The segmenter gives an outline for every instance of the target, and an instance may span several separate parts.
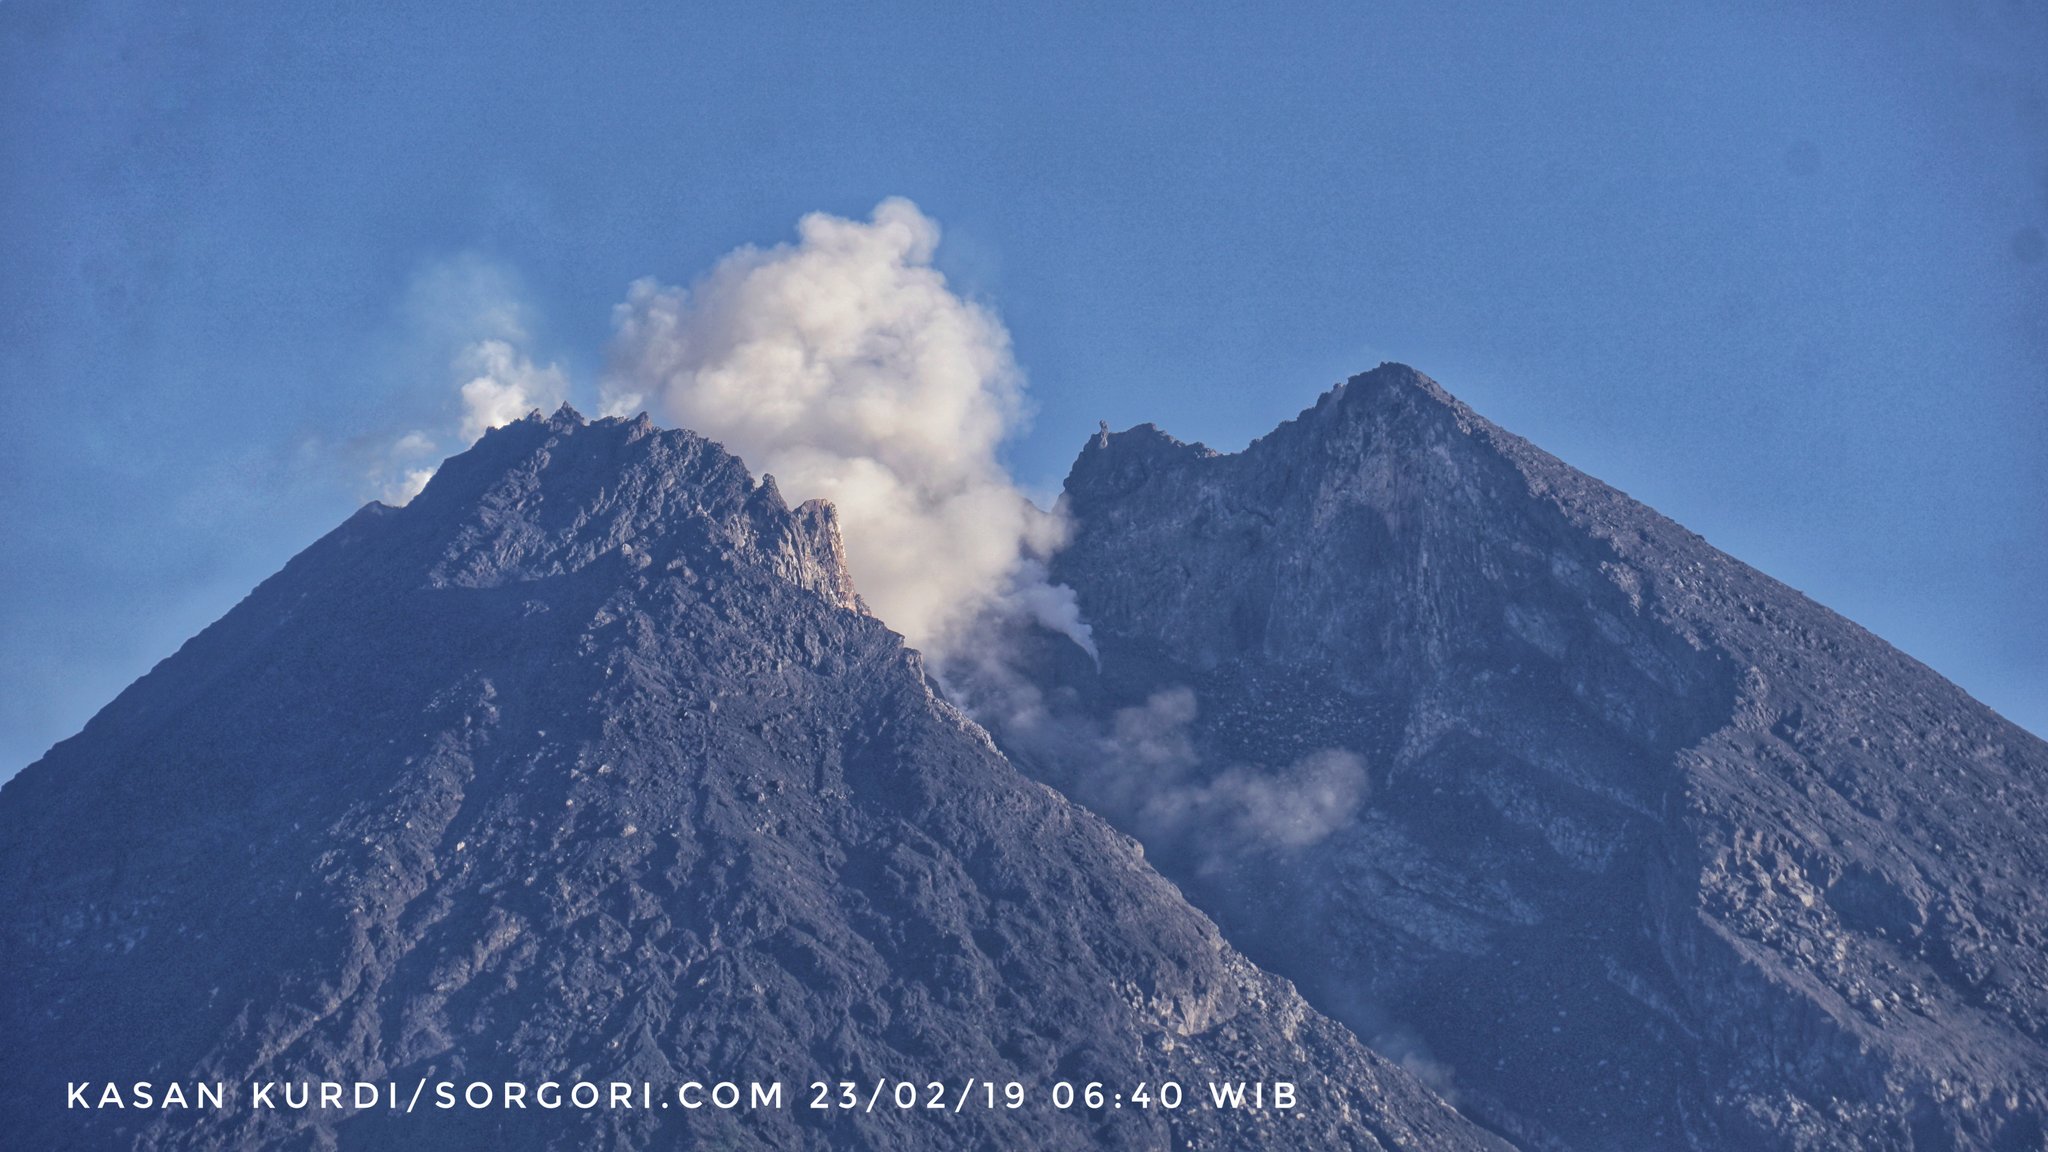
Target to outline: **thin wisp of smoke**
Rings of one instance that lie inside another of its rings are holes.
[[[563,402],[569,391],[568,376],[558,364],[538,364],[524,349],[532,342],[514,275],[477,257],[461,257],[429,265],[416,276],[405,305],[413,341],[431,362],[444,363],[456,383],[461,412],[457,425],[443,432],[465,446],[490,429],[515,421],[536,409],[547,410]],[[440,448],[435,435],[416,428],[398,437],[372,469],[371,479],[384,503],[397,507],[409,503],[433,477]]]

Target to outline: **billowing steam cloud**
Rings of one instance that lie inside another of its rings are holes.
[[[889,199],[864,222],[815,213],[801,220],[796,244],[737,250],[687,291],[643,279],[614,313],[617,331],[602,411],[623,416],[647,405],[659,419],[700,432],[737,452],[756,473],[769,473],[792,502],[823,497],[840,513],[855,584],[876,614],[914,644],[944,658],[990,613],[1038,622],[1066,633],[1093,651],[1070,590],[1048,584],[1042,561],[1062,540],[1062,523],[1024,498],[998,461],[998,447],[1023,421],[1021,379],[1005,328],[989,311],[955,294],[931,263],[940,230],[908,200]]]

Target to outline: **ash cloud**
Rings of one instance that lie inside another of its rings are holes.
[[[646,407],[662,420],[699,432],[732,448],[758,474],[769,473],[792,502],[824,497],[838,508],[854,582],[873,611],[938,664],[983,660],[978,641],[991,617],[1038,623],[1094,649],[1071,591],[1047,581],[1044,560],[1064,542],[1063,522],[1028,501],[999,462],[998,449],[1026,420],[1022,380],[1005,328],[991,311],[955,293],[931,263],[940,236],[937,225],[908,200],[885,199],[864,222],[816,212],[801,219],[795,243],[734,251],[687,290],[642,279],[614,313],[616,332],[601,411],[622,416]]]
[[[1008,745],[1058,774],[1062,786],[1078,799],[1113,817],[1150,845],[1194,853],[1203,867],[1228,867],[1241,849],[1286,852],[1311,847],[1352,822],[1371,795],[1370,777],[1363,757],[1338,747],[1318,750],[1281,765],[1203,763],[1193,737],[1199,710],[1195,691],[1182,685],[1153,693],[1144,704],[1116,710],[1106,722],[1091,721],[1069,710],[1049,708],[1041,695],[1013,679],[971,682],[983,691],[968,698],[968,709],[1000,732]]]
[[[1353,753],[1331,749],[1311,754],[1278,771],[1270,773],[1234,765],[1203,786],[1164,793],[1163,804],[1148,807],[1158,820],[1207,826],[1214,821],[1233,828],[1246,840],[1290,850],[1316,844],[1349,821],[1367,795],[1368,781],[1363,761]]]
[[[1316,845],[1351,820],[1370,794],[1369,777],[1362,757],[1341,749],[1321,749],[1275,769],[1237,763],[1206,771],[1195,753],[1190,731],[1198,715],[1195,693],[1184,686],[1154,693],[1144,705],[1117,711],[1102,745],[1097,784],[1119,792],[1140,826],[1154,836],[1178,836],[1192,831],[1206,835],[1220,830],[1244,844],[1285,851]]]

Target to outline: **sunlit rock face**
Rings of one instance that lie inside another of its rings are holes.
[[[978,727],[936,694],[916,654],[858,603],[828,507],[792,508],[715,443],[638,421],[585,421],[568,410],[491,431],[400,510],[372,504],[302,554],[0,792],[0,1143],[23,1148],[1443,1148],[1499,1147],[1428,1090],[1247,961],[1104,821],[1017,773]],[[783,1085],[777,1109],[597,1108],[402,1111],[416,1083],[616,1082],[671,1088],[693,1080]],[[1027,1087],[1026,1107],[838,1110],[838,1081],[942,1082],[960,1091],[969,1077]],[[252,1083],[395,1083],[401,1108],[257,1109]],[[1188,1086],[1184,1108],[1055,1108],[1048,1093],[1056,1081]],[[1193,1104],[1202,1084],[1223,1080],[1296,1082],[1295,1111],[1227,1112]],[[221,1110],[144,1108],[127,1086],[136,1081],[226,1084],[234,1095]],[[66,1109],[72,1081],[119,1082],[125,1108]],[[831,1110],[812,1110],[811,1081],[832,1082]]]
[[[1051,575],[1074,588],[1099,649],[1100,664],[1045,636],[1027,664],[1033,695],[993,724],[1019,763],[1124,826],[1253,959],[1295,980],[1311,1001],[1432,1081],[1466,1112],[1529,1147],[1584,1149],[2012,1149],[2041,1147],[2048,1102],[2048,747],[1876,637],[1482,419],[1411,368],[1390,364],[1351,380],[1239,454],[1219,454],[1147,426],[1095,438],[1074,465],[1063,496],[1075,533]],[[1300,766],[1348,756],[1358,775],[1319,783]]]

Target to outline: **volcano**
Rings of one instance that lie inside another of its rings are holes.
[[[403,509],[371,504],[317,542],[0,791],[0,1126],[11,1148],[468,1148],[1496,1148],[1498,1141],[1242,956],[1111,825],[1016,771],[979,727],[937,693],[918,656],[859,604],[826,505],[786,506],[772,482],[701,436],[564,411],[492,430]]]

